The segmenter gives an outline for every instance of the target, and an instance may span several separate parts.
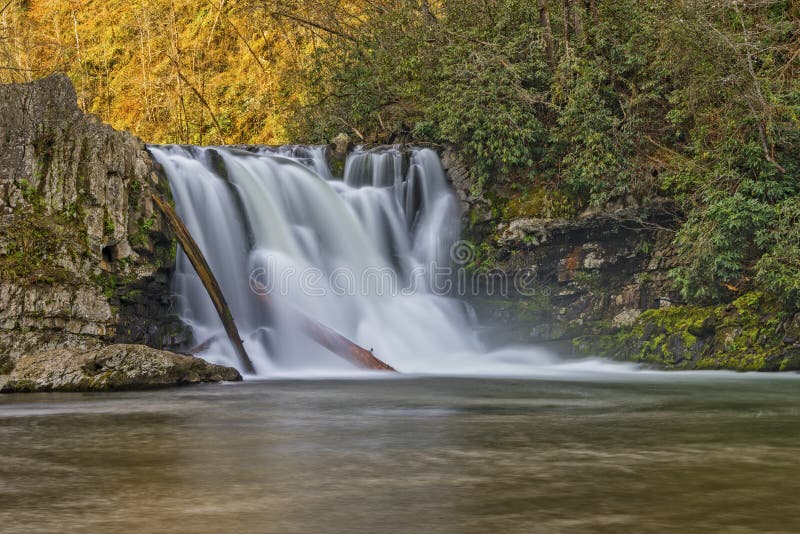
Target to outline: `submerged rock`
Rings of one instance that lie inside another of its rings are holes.
[[[243,378],[236,369],[209,363],[200,358],[155,349],[141,345],[118,344],[87,351],[64,348],[47,351],[19,358],[4,384],[0,381],[0,392],[69,391],[99,391],[155,388],[207,382],[239,381]]]

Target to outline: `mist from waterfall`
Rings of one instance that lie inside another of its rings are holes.
[[[537,348],[519,348],[489,353],[478,339],[467,305],[443,292],[438,274],[452,266],[451,250],[459,235],[459,208],[436,153],[429,149],[402,150],[395,148],[356,151],[347,158],[342,178],[334,176],[326,160],[325,147],[294,146],[247,151],[231,148],[172,146],[149,147],[169,179],[177,210],[206,257],[223,290],[258,376],[353,374],[354,366],[306,338],[294,322],[298,310],[374,352],[377,357],[404,373],[519,373],[558,364],[558,359]],[[179,252],[174,280],[178,314],[193,330],[195,342],[203,347],[201,355],[212,362],[237,366],[237,360],[210,299],[184,253]]]

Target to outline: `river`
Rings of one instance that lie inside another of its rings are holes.
[[[600,372],[526,379],[413,377],[379,379],[269,380],[161,391],[105,394],[35,394],[0,396],[0,525],[3,532],[55,532],[418,533],[691,532],[800,532],[800,377],[714,373]]]

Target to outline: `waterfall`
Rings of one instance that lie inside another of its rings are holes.
[[[459,237],[459,207],[435,152],[426,148],[406,151],[395,148],[356,151],[347,158],[342,177],[334,176],[326,161],[325,148],[295,146],[248,151],[227,147],[187,147],[170,145],[149,148],[169,179],[177,210],[203,252],[226,297],[258,376],[352,373],[354,367],[307,339],[292,321],[296,309],[372,351],[378,357],[403,372],[457,372],[483,369],[487,362],[540,362],[548,356],[533,350],[488,355],[478,339],[466,305],[446,294],[447,267],[452,266],[450,250]],[[236,366],[237,360],[209,298],[184,253],[178,253],[174,283],[178,311],[204,349],[201,355],[212,362]]]

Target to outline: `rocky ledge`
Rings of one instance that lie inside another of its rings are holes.
[[[608,332],[632,325],[645,310],[670,306],[678,298],[670,286],[669,271],[674,265],[674,257],[669,247],[671,216],[665,206],[653,206],[648,209],[639,208],[589,214],[571,219],[549,219],[521,218],[499,222],[475,250],[474,268],[478,270],[476,277],[482,283],[472,301],[483,323],[499,325],[505,340],[510,336],[519,343],[564,342],[568,345],[577,337]]]
[[[143,389],[209,382],[240,381],[242,376],[233,368],[211,364],[199,358],[163,351],[140,345],[119,344],[88,351],[69,349],[56,349],[22,357],[16,361],[4,384],[0,385],[0,393],[52,391],[101,391]]]

